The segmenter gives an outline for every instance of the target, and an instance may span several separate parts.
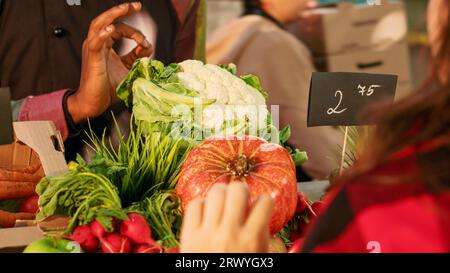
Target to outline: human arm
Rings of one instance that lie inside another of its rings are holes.
[[[63,90],[37,96],[30,96],[12,103],[14,120],[19,121],[44,120],[50,120],[54,122],[64,139],[66,139],[74,125],[79,124],[90,118],[94,118],[103,113],[115,99],[115,88],[127,72],[136,58],[149,56],[153,51],[152,46],[139,31],[125,24],[115,22],[122,17],[139,12],[141,8],[141,3],[127,3],[115,7],[103,13],[93,20],[87,37],[83,45],[82,68],[80,86],[77,91]],[[120,56],[112,49],[112,45],[123,38],[133,39],[137,45],[133,50],[124,56]]]

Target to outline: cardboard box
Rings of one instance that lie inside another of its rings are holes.
[[[14,143],[0,146],[0,167],[8,168],[17,167],[25,167],[40,164],[42,169],[39,172],[43,175],[59,175],[67,172],[67,167],[64,155],[64,146],[62,138],[60,134],[56,129],[53,123],[49,121],[33,121],[29,122],[17,122],[13,123],[14,137]]]
[[[0,167],[15,168],[40,165],[39,172],[43,175],[49,176],[62,174],[67,171],[67,167],[64,155],[64,147],[62,139],[59,133],[52,122],[46,121],[35,121],[31,122],[19,122],[13,123],[14,137],[14,143],[0,146]],[[17,221],[15,228],[0,229],[0,252],[17,252],[33,241],[40,239],[43,235],[41,229],[34,225],[34,221]]]
[[[410,61],[409,50],[406,41],[402,41],[387,48],[370,48],[366,50],[357,50],[346,53],[330,55],[324,56],[324,66],[320,69],[329,72],[354,72],[388,74],[399,75],[396,99],[406,96],[412,91],[412,87],[410,73]]]
[[[384,3],[380,5],[361,5],[330,8],[321,8],[310,11],[319,18],[313,22],[316,22],[305,27],[298,23],[293,24],[289,29],[306,44],[315,55],[334,54],[373,47],[386,46],[396,43],[404,39],[407,35],[407,18],[404,6],[401,2],[396,3]]]
[[[44,234],[37,226],[29,226],[27,227],[19,227],[7,229],[0,229],[0,253],[15,253],[22,252],[25,248],[28,245],[32,242],[42,239]]]

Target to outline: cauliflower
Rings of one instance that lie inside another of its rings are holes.
[[[201,140],[210,135],[248,134],[257,135],[262,130],[267,130],[271,125],[270,116],[266,106],[265,94],[257,78],[251,75],[239,77],[235,75],[236,69],[235,65],[221,66],[206,64],[193,60],[188,60],[178,64],[172,64],[166,67],[160,62],[144,58],[136,62],[127,77],[119,86],[117,90],[118,97],[128,103],[131,94],[133,94],[133,111],[136,120],[144,122],[149,131],[160,131],[170,125],[172,131],[177,125],[184,128],[180,130],[184,132],[187,126],[189,132],[196,130],[201,130]]]
[[[266,121],[267,112],[265,97],[255,88],[249,85],[243,80],[235,75],[224,69],[215,65],[208,64],[204,65],[201,61],[188,60],[179,64],[183,71],[177,73],[178,78],[183,85],[193,90],[197,91],[202,99],[210,99],[215,100],[215,103],[206,107],[203,111],[203,126],[207,128],[215,128],[222,125],[224,121],[232,120],[238,117],[244,118],[247,117],[256,123],[260,123]],[[263,120],[257,118],[260,111],[264,117]]]

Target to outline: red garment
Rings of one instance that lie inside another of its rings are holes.
[[[68,138],[69,132],[64,113],[62,103],[64,95],[69,90],[62,90],[61,91],[57,91],[48,94],[36,96],[29,96],[25,98],[21,106],[18,118],[18,121],[30,121],[49,120],[53,121],[56,127],[60,132],[64,140]]]
[[[327,205],[320,216],[313,224],[305,239],[303,252],[354,252],[361,253],[380,252],[384,253],[423,252],[450,252],[450,181],[444,181],[445,187],[439,191],[433,188],[432,181],[436,176],[433,172],[427,173],[427,170],[420,169],[419,161],[432,159],[444,154],[450,156],[449,143],[441,143],[437,140],[405,149],[391,157],[391,160],[384,165],[350,183],[344,183],[343,186],[332,191],[326,201]],[[408,176],[415,174],[422,174],[409,177],[407,183],[389,183],[375,182],[374,177],[379,177],[381,181],[394,177]],[[441,170],[450,166],[442,166],[437,159],[434,164]]]

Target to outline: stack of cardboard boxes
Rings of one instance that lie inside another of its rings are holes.
[[[406,96],[412,89],[410,73],[410,58],[407,40],[407,20],[404,5],[400,2],[371,5],[340,6],[329,8],[321,8],[311,11],[315,18],[313,26],[306,28],[299,25],[292,26],[292,30],[310,49],[315,57],[317,69],[321,71],[338,72],[356,72],[390,74],[398,75],[397,98]]]

